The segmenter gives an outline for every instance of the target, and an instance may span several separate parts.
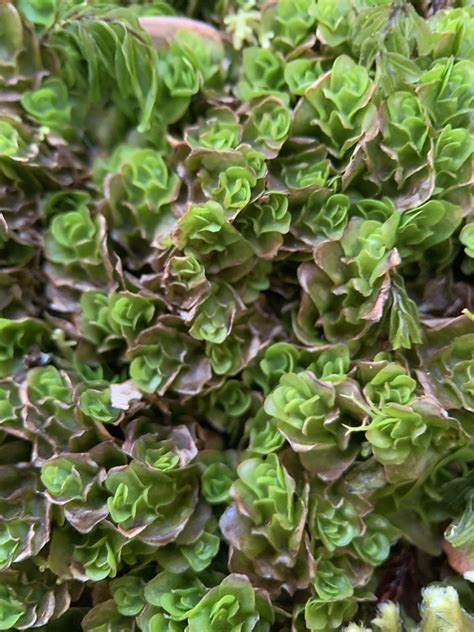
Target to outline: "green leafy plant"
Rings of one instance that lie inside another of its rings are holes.
[[[16,372],[21,368],[24,355],[33,348],[39,348],[43,347],[47,344],[48,334],[48,328],[45,324],[35,320],[29,319],[10,320],[3,317],[0,321],[0,330],[2,333],[0,345],[0,372],[3,377]]]
[[[238,469],[238,478],[230,490],[235,503],[228,507],[221,518],[220,526],[224,536],[231,546],[237,567],[247,569],[258,576],[269,563],[268,569],[273,568],[272,573],[285,573],[285,578],[289,585],[303,585],[308,581],[306,564],[302,563],[303,527],[307,509],[307,488],[297,493],[295,481],[281,463],[275,453],[264,457],[255,457],[242,462]],[[269,560],[262,568],[259,563],[258,559]],[[276,559],[284,551],[285,555],[279,564]]]
[[[107,475],[105,486],[110,495],[107,502],[110,517],[128,537],[136,536],[146,543],[166,543],[173,540],[186,525],[195,508],[197,489],[195,470],[191,468],[168,473],[149,470],[138,463],[132,462],[128,466],[112,469]]]
[[[471,0],[136,0],[1,0],[0,15],[0,630],[115,632],[402,632],[468,631],[474,628],[473,572],[474,238],[472,203],[474,11]]]
[[[67,88],[61,80],[53,78],[46,80],[39,90],[25,92],[22,97],[21,102],[23,106],[30,116],[40,123],[49,127],[60,130],[70,124],[71,118],[71,106],[69,102]]]
[[[364,67],[357,64],[347,56],[341,56],[336,59],[330,72],[321,76],[317,82],[308,88],[296,111],[294,125],[294,134],[309,133],[315,127],[313,135],[326,143],[327,148],[336,158],[343,158],[347,151],[352,148],[369,128],[376,116],[375,105],[371,102],[374,88],[367,71]]]
[[[244,626],[250,629],[268,629],[273,620],[273,612],[268,596],[255,593],[249,581],[245,576],[229,575],[219,585],[208,592],[188,614],[189,630],[198,630],[204,629],[219,631],[224,625],[230,630],[236,630]]]

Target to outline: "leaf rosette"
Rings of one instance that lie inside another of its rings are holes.
[[[265,348],[262,352],[248,368],[244,377],[244,380],[250,383],[255,383],[263,392],[266,396],[277,385],[281,377],[286,373],[292,373],[303,368],[303,362],[301,358],[301,350],[295,345],[285,342],[276,342]]]
[[[242,307],[239,297],[227,283],[220,281],[213,281],[210,285],[209,292],[202,302],[198,305],[195,311],[192,325],[189,331],[190,335],[199,340],[203,340],[211,343],[220,344],[227,338],[231,331],[236,314]]]
[[[48,458],[64,449],[72,448],[76,439],[82,436],[87,431],[87,426],[78,417],[74,401],[72,385],[69,376],[52,366],[36,367],[28,372],[23,393],[25,406],[25,426],[34,438],[35,451],[43,458]]]
[[[198,344],[189,336],[182,331],[182,321],[172,316],[165,316],[160,318],[157,324],[141,333],[135,340],[134,345],[129,352],[131,360],[130,367],[130,376],[137,387],[147,393],[155,393],[162,394],[172,387],[176,392],[191,393],[197,392],[210,377],[210,370],[207,360],[197,352]]]
[[[278,424],[277,419],[268,415],[262,407],[253,418],[249,419],[246,426],[249,438],[248,451],[250,455],[265,455],[270,453],[279,451],[285,443],[285,438],[278,429]]]
[[[299,373],[287,373],[280,378],[279,385],[270,393],[265,402],[265,412],[272,417],[276,418],[278,430],[285,436],[294,450],[303,452],[308,451],[321,444],[325,444],[334,442],[334,436],[330,429],[338,414],[336,403],[336,394],[334,386],[316,379],[312,372],[306,371]]]
[[[142,417],[130,422],[126,428],[126,440],[123,445],[123,450],[139,462],[150,469],[155,469],[165,472],[185,467],[195,458],[198,453],[194,428],[181,424],[169,427],[152,423],[147,417]]]
[[[45,349],[49,336],[49,329],[46,324],[34,319],[15,319],[0,318],[0,373],[1,377],[17,373],[23,366],[23,362],[26,354],[34,349],[36,350]]]
[[[218,150],[226,150],[236,148],[239,143],[241,136],[241,127],[235,114],[229,109],[223,107],[210,109],[207,113],[205,119],[196,125],[188,127],[183,134],[186,141],[193,149],[198,148]]]
[[[372,169],[379,177],[382,186],[387,186],[390,179],[395,183],[394,190],[406,190],[414,187],[412,178],[418,178],[417,182],[422,182],[432,170],[431,161],[432,143],[428,116],[421,101],[415,93],[404,91],[399,91],[389,95],[382,110],[383,123],[381,133],[367,146],[368,158],[371,162]]]
[[[292,232],[306,244],[313,246],[326,238],[328,239],[337,240],[341,238],[343,234],[349,218],[349,214],[352,206],[350,198],[344,194],[331,194],[329,190],[322,190],[322,191],[312,194],[303,208],[294,227],[292,228]]]
[[[417,385],[416,380],[410,376],[405,368],[398,363],[382,361],[366,363],[360,363],[359,367],[361,378],[365,386],[363,391],[366,398],[373,406],[378,407],[388,404],[409,405],[414,398]]]
[[[101,265],[101,257],[99,241],[99,232],[98,225],[90,215],[89,211],[84,207],[79,210],[55,215],[52,221],[46,240],[46,252],[49,259],[55,263],[67,265],[76,264],[85,261],[94,266]]]
[[[261,20],[261,29],[263,32],[263,38],[267,36],[271,38],[273,46],[279,50],[288,52],[300,46],[304,47],[306,43],[310,44],[314,42],[314,38],[311,31],[315,21],[315,18],[312,12],[312,0],[282,0],[275,5],[264,5]]]
[[[379,321],[390,304],[388,300],[393,271],[400,262],[400,257],[395,247],[399,216],[393,215],[385,222],[353,218],[348,224],[340,241],[326,240],[315,246],[313,253],[314,263],[302,263],[299,269],[298,276],[304,292],[296,322],[296,330],[301,340],[307,344],[313,344],[320,341],[315,324],[321,327],[326,339],[330,341],[360,337]],[[402,285],[399,290],[405,300],[410,306],[410,301]]]
[[[446,57],[453,56],[462,59],[472,59],[472,55],[474,46],[474,17],[472,13],[472,8],[464,7],[452,8],[448,11],[440,11],[431,16],[429,22],[429,26],[433,34],[434,44],[434,54],[438,57]]]
[[[117,606],[119,613],[125,616],[137,616],[145,605],[144,590],[145,582],[138,576],[129,574],[111,581],[110,586],[112,596]]]
[[[370,422],[364,429],[366,437],[377,460],[385,466],[387,478],[392,481],[414,480],[431,467],[436,459],[438,450],[444,451],[457,441],[458,430],[453,419],[449,419],[446,413],[435,400],[428,397],[414,398],[407,406],[394,403],[386,403],[374,412]]]
[[[197,632],[204,629],[210,632],[217,632],[225,628],[232,632],[244,629],[251,631],[265,632],[269,631],[274,619],[273,609],[268,594],[263,591],[255,591],[247,577],[243,575],[230,574],[217,586],[211,589],[187,614],[189,632]]]
[[[83,574],[77,577],[83,581],[100,581],[110,577],[112,578],[116,576],[121,564],[121,550],[125,541],[118,532],[104,526],[99,526],[81,540],[79,544],[74,547],[73,555],[73,565],[79,564]],[[61,555],[61,550],[57,552]]]
[[[195,575],[187,574],[174,574],[167,571],[162,571],[146,584],[144,591],[145,599],[149,606],[138,620],[139,625],[146,620],[150,628],[140,628],[153,630],[155,624],[160,630],[160,625],[166,624],[166,620],[170,621],[170,630],[180,630],[184,627],[188,614],[200,601],[206,592],[206,588],[202,581]],[[183,626],[178,625],[182,620]]]
[[[350,598],[334,601],[329,601],[313,598],[306,602],[304,613],[305,622],[309,629],[322,632],[326,630],[337,630],[346,621],[352,618],[357,613],[358,605],[355,600]]]
[[[243,78],[239,85],[239,92],[241,99],[245,101],[267,96],[275,96],[286,99],[286,95],[282,91],[284,84],[284,78],[283,71],[284,67],[283,60],[279,55],[270,49],[257,47],[247,47],[243,53]]]
[[[397,536],[397,531],[383,516],[373,513],[364,518],[365,528],[364,534],[353,541],[352,546],[357,555],[366,563],[376,566],[384,562],[389,556],[391,546]]]
[[[461,316],[450,323],[435,328],[427,333],[428,343],[423,349],[424,365],[419,373],[420,379],[427,389],[434,394],[441,404],[449,410],[462,408],[472,412],[474,408],[474,391],[473,387],[474,367],[474,335],[472,331],[472,321],[466,316]]]
[[[0,430],[10,433],[17,436],[24,437],[25,435],[24,422],[22,416],[22,403],[18,387],[12,380],[6,379],[0,382]]]
[[[0,625],[0,630],[27,630],[46,625],[51,621],[60,617],[69,607],[71,599],[69,593],[67,583],[58,584],[55,580],[54,575],[46,571],[39,573],[36,566],[24,563],[19,565],[14,569],[10,569],[0,574],[0,610],[1,614]]]
[[[314,494],[310,500],[309,523],[312,536],[321,542],[326,550],[332,553],[337,549],[348,546],[354,539],[363,533],[364,528],[361,516],[367,512],[367,507],[356,499],[345,497],[335,501],[325,498],[321,498]]]
[[[220,521],[221,531],[231,547],[230,562],[231,566],[246,568],[256,580],[264,584],[278,579],[290,587],[305,586],[308,580],[308,554],[304,550],[304,527],[307,511],[307,486],[296,482],[274,453],[264,457],[257,457],[245,460],[238,467],[238,477],[231,489],[231,494],[235,502],[225,510]]]
[[[259,257],[270,259],[276,255],[283,242],[284,236],[290,230],[291,216],[288,210],[288,201],[286,196],[278,193],[269,193],[244,209],[239,214],[234,224]]]
[[[204,264],[209,272],[217,272],[223,269],[244,263],[251,257],[252,253],[250,246],[236,229],[229,221],[221,205],[213,201],[209,201],[202,206],[192,205],[178,223],[178,232],[176,238],[176,244],[179,249],[183,250],[186,255],[193,255]]]
[[[94,177],[98,185],[104,188],[107,204],[104,210],[112,239],[125,248],[133,265],[139,265],[137,258],[137,248],[143,253],[149,254],[150,241],[168,232],[176,223],[171,207],[178,195],[180,186],[179,178],[169,167],[162,153],[156,149],[125,146],[120,146],[109,159],[95,161],[94,170]]]
[[[329,152],[337,158],[343,159],[369,129],[376,119],[376,108],[373,101],[374,86],[365,67],[355,63],[349,56],[341,55],[335,61],[331,70],[317,79],[315,83],[307,88],[295,111],[292,134],[313,136],[324,142]]]
[[[28,114],[39,123],[55,130],[61,131],[65,128],[69,127],[71,119],[71,106],[66,85],[60,79],[54,78],[50,78],[45,80],[39,89],[32,91],[27,91],[22,95],[21,102]]]
[[[289,109],[281,100],[276,97],[268,97],[253,105],[247,120],[244,124],[243,131],[243,140],[248,143],[254,148],[260,151],[268,158],[272,158],[278,155],[282,146],[287,139],[290,132],[291,122],[291,113]]]
[[[198,406],[203,415],[206,416],[213,427],[222,432],[227,433],[234,437],[238,436],[243,422],[250,413],[254,403],[251,391],[243,384],[240,381],[229,379],[220,387],[212,391],[199,402]]]
[[[350,574],[349,570],[343,560],[336,559],[335,563],[329,559],[320,558],[318,562],[316,575],[313,583],[315,591],[319,599],[326,601],[339,601],[352,596],[354,592],[354,587],[351,582]]]
[[[474,62],[467,60],[456,61],[451,58],[447,58],[434,61],[430,69],[426,70],[422,75],[417,90],[421,101],[429,113],[434,125],[439,129],[449,124],[455,127],[469,127],[470,121],[470,112],[472,108],[473,98],[471,87],[474,80]]]
[[[459,240],[464,247],[464,252],[467,257],[463,262],[462,267],[464,273],[469,274],[474,273],[474,223],[470,222],[465,224],[459,236]]]
[[[342,2],[334,3],[329,0],[318,0],[311,8],[311,14],[317,19],[317,36],[318,40],[327,46],[338,49],[348,44],[350,38],[352,22],[354,21],[355,13],[354,9],[357,9],[358,2],[353,3],[349,0],[343,0]]]
[[[307,88],[315,82],[318,77],[322,74],[321,64],[318,59],[309,57],[297,57],[299,58],[287,62],[284,69],[284,77],[290,91],[293,95],[299,96],[303,96]]]
[[[209,291],[209,283],[206,277],[204,265],[193,255],[181,255],[180,253],[172,251],[170,255],[166,260],[164,264],[164,271],[161,280],[166,299],[171,304],[176,305],[185,310],[191,311],[202,299],[205,293]]]
[[[27,559],[38,554],[50,538],[50,508],[42,493],[37,491],[38,479],[35,471],[24,463],[22,468],[9,465],[0,465],[0,479],[1,483],[0,502],[0,569],[5,570],[13,564]]]
[[[212,461],[209,457],[207,459],[206,468],[202,474],[201,481],[201,492],[208,503],[217,505],[231,501],[230,489],[236,477],[235,468],[230,458],[221,460],[221,455],[215,454]]]
[[[467,194],[471,177],[471,162],[474,151],[474,140],[467,129],[461,127],[453,128],[449,124],[440,131],[434,147],[434,164],[436,181],[435,193],[449,200],[458,201],[463,201]]]
[[[169,471],[151,470],[134,461],[127,466],[115,468],[109,471],[104,485],[110,495],[107,504],[111,518],[123,534],[130,538],[135,537],[145,543],[160,546],[172,542],[185,527],[196,507],[198,490],[197,470],[192,467]]]

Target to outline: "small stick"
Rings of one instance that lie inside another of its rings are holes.
[[[151,36],[154,45],[159,45],[171,38],[175,36],[177,32],[183,29],[191,30],[204,38],[210,39],[218,43],[222,42],[220,33],[214,28],[202,22],[190,18],[169,16],[145,16],[139,18],[140,26]]]

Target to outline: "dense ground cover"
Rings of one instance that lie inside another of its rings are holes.
[[[474,9],[471,2],[380,0],[234,0],[132,3],[61,0],[0,1],[0,630],[191,632],[378,631],[474,631],[474,315],[473,311],[474,237],[472,186],[474,71]]]

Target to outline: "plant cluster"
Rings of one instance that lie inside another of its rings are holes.
[[[235,0],[185,1],[4,0],[0,2],[0,630],[140,632],[433,632],[474,630],[474,251],[473,174],[474,136],[474,8],[471,1],[345,0]]]

